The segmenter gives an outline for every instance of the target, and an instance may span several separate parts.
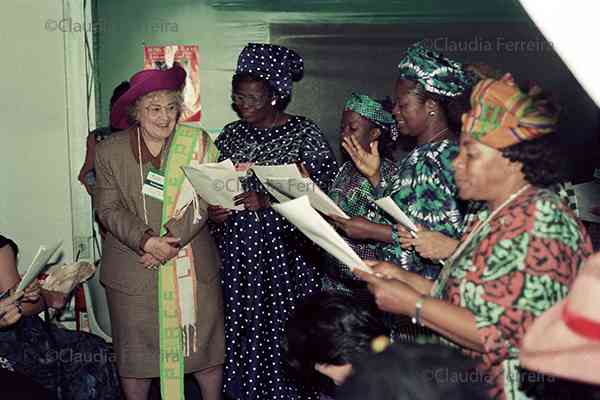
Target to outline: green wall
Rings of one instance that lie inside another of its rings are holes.
[[[239,51],[248,41],[269,41],[269,24],[274,23],[334,21],[344,23],[382,23],[417,20],[423,22],[438,20],[452,21],[485,20],[521,20],[526,18],[516,0],[490,0],[483,2],[469,0],[451,1],[393,1],[334,1],[330,0],[272,1],[243,0],[235,1],[148,0],[143,1],[102,0],[95,3],[95,17],[99,27],[96,37],[96,60],[98,83],[97,98],[100,124],[108,124],[108,100],[114,87],[121,81],[127,79],[143,66],[143,45],[198,44],[200,49],[201,90],[203,109],[203,127],[210,129],[218,129],[236,117],[229,107],[230,81]]]
[[[115,86],[120,82],[127,79],[143,67],[143,45],[185,44],[189,45],[198,44],[200,52],[200,79],[203,114],[202,125],[208,129],[220,129],[226,123],[235,119],[235,115],[230,108],[230,81],[239,51],[249,40],[262,41],[269,41],[267,25],[263,23],[248,23],[229,16],[230,13],[219,13],[201,2],[148,0],[144,1],[124,1],[104,0],[96,4],[96,20],[100,22],[109,21],[104,29],[98,30],[96,58],[98,77],[99,124],[108,124],[108,101]]]

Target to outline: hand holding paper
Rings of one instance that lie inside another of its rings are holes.
[[[340,209],[334,201],[329,198],[310,177],[305,167],[301,164],[289,164],[274,166],[254,166],[251,168],[261,182],[269,192],[274,197],[280,202],[284,202],[307,195],[310,203],[316,210],[321,212],[326,215],[336,215],[346,219],[349,218],[344,211]]]
[[[307,196],[303,196],[283,203],[272,205],[273,209],[285,217],[310,239],[337,259],[342,263],[354,269],[355,268],[369,273],[373,272],[364,262],[325,219],[312,207]]]
[[[418,229],[416,225],[397,205],[389,196],[375,201],[376,204],[391,216],[399,223],[408,229],[414,237]]]
[[[295,178],[303,178],[295,164],[284,164],[286,165],[268,166],[260,166],[256,165],[251,168],[255,175],[272,196],[280,202],[290,201],[293,198],[290,194],[280,191],[278,187],[269,184],[267,180],[274,179],[281,179],[285,180]]]
[[[236,170],[231,160],[228,159],[218,163],[213,163],[203,164],[198,167],[182,167],[183,172],[192,185],[197,195],[203,198],[208,204],[220,206],[227,209],[243,210],[243,206],[236,206],[234,198],[242,193],[242,188],[238,178],[244,174]]]
[[[41,271],[45,268],[53,254],[59,249],[62,244],[62,241],[50,247],[40,246],[37,253],[21,280],[15,291],[18,292],[22,291],[29,286],[29,284],[37,278]]]

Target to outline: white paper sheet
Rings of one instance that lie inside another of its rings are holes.
[[[272,205],[273,209],[282,215],[294,225],[310,239],[337,259],[342,263],[352,268],[356,268],[366,272],[372,273],[372,271],[348,244],[338,233],[311,205],[307,196],[303,196],[283,203]]]
[[[201,197],[208,203],[212,205],[218,205],[227,209],[244,210],[243,205],[235,206],[233,198],[244,191],[239,180],[241,173],[236,170],[230,159],[217,163],[204,164],[198,167],[182,167],[183,172],[192,185],[197,195]]]
[[[326,195],[312,179],[304,177],[302,178],[266,178],[266,186],[269,191],[269,187],[273,187],[278,191],[286,195],[291,198],[298,198],[305,195],[308,196],[309,201],[313,208],[326,215],[335,215],[349,220],[349,216],[328,196]]]
[[[283,164],[285,165],[269,166],[261,166],[255,165],[251,167],[252,171],[263,185],[269,192],[274,197],[280,202],[285,202],[290,200],[293,198],[287,194],[282,192],[274,186],[268,184],[268,179],[278,179],[303,178],[295,164]]]
[[[284,165],[268,166],[254,165],[250,168],[256,175],[261,182],[269,178],[303,178],[298,168],[295,164],[282,164]]]
[[[399,223],[409,230],[413,236],[417,230],[417,227],[414,223],[397,205],[389,196],[384,198],[376,200],[375,203],[386,212],[391,216]]]
[[[33,280],[37,278],[40,273],[45,268],[53,254],[61,247],[62,241],[52,246],[40,246],[36,255],[27,269],[20,282],[16,289],[16,293],[17,292],[24,290]]]

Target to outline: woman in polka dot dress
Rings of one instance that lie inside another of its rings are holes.
[[[286,372],[281,355],[280,344],[288,314],[301,299],[319,289],[320,281],[317,265],[318,250],[295,228],[270,208],[270,196],[254,175],[242,179],[243,194],[237,197],[237,204],[244,204],[245,211],[228,210],[217,206],[209,206],[209,214],[223,263],[223,283],[225,307],[226,357],[224,388],[226,394],[238,400],[315,400],[319,397],[314,391],[302,387]],[[334,155],[316,124],[304,117],[288,115],[283,112],[291,97],[292,81],[301,79],[304,61],[294,52],[281,46],[250,43],[240,54],[237,69],[232,81],[232,103],[241,120],[227,124],[215,143],[221,152],[220,160],[230,158],[239,169],[245,169],[252,165],[276,165],[302,162],[317,185],[326,191],[337,171],[337,164]]]

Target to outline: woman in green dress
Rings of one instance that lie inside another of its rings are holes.
[[[353,93],[345,103],[340,126],[340,137],[342,141],[348,137],[354,137],[363,149],[368,150],[373,142],[378,142],[379,150],[382,155],[381,166],[381,173],[389,179],[397,171],[391,159],[391,154],[394,148],[398,133],[393,129],[394,121],[390,112],[386,111],[382,103],[366,95]],[[329,195],[346,214],[351,217],[362,217],[373,223],[390,223],[383,211],[375,203],[375,197],[370,182],[356,167],[346,152],[342,151],[345,160],[329,189]],[[327,260],[323,264],[324,273],[323,282],[323,289],[329,291],[337,291],[352,295],[367,303],[372,304],[372,298],[364,283],[353,275],[349,267],[327,254]],[[372,240],[356,240],[346,236],[346,240],[356,253],[363,259],[377,259],[378,248],[382,243]]]
[[[409,49],[399,65],[399,75],[395,86],[393,114],[400,134],[415,137],[417,145],[406,157],[398,162],[394,175],[385,173],[386,164],[382,163],[376,140],[366,150],[355,137],[344,137],[343,147],[352,158],[357,169],[364,175],[375,198],[391,196],[395,203],[417,224],[429,231],[440,233],[435,239],[437,248],[453,245],[462,233],[466,206],[458,200],[451,163],[458,153],[457,134],[460,128],[460,117],[468,108],[468,93],[475,79],[462,65],[416,43]],[[436,279],[442,265],[436,261],[420,257],[414,248],[402,249],[397,225],[353,215],[350,221],[333,217],[336,224],[348,237],[358,240],[370,240],[382,243],[378,251],[378,258],[393,262],[406,270],[418,273],[428,279]]]

